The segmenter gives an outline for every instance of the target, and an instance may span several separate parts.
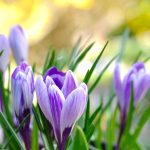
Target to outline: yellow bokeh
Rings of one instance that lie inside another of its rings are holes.
[[[87,9],[91,8],[94,2],[94,0],[53,0],[57,5],[65,7],[68,6],[73,6],[77,8],[86,9]]]

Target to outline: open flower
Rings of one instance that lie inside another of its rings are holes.
[[[9,58],[10,50],[8,39],[3,35],[0,35],[0,52],[2,53],[0,57],[0,72],[1,70],[3,74],[4,73],[6,69],[9,62]]]
[[[45,77],[39,76],[37,79],[35,86],[37,96],[39,105],[45,116],[49,121],[53,127],[55,137],[58,143],[59,149],[63,150],[67,139],[72,129],[72,128],[78,119],[80,118],[84,111],[86,105],[87,99],[87,86],[83,83],[81,83],[78,87],[76,79],[73,74],[72,71],[68,70],[66,74],[57,70],[57,68],[53,67],[54,68],[50,68],[44,76]]]
[[[114,74],[114,85],[116,93],[119,103],[121,110],[125,111],[125,113],[128,109],[130,101],[131,93],[131,83],[133,83],[134,99],[134,105],[136,106],[139,100],[141,100],[144,96],[150,87],[150,74],[147,73],[144,66],[144,63],[140,62],[136,62],[129,71],[127,75],[124,77],[123,81],[121,80],[120,73],[120,69],[118,63],[116,66]]]
[[[33,75],[31,67],[27,65],[27,63],[23,61],[20,64],[14,71],[11,78],[11,82],[12,96],[14,102],[14,106],[16,118],[19,123],[20,124],[27,115],[30,115],[32,106],[33,95],[34,89],[34,82]],[[29,127],[30,123],[30,118],[29,120],[20,131],[20,133],[23,139],[27,150],[30,150],[30,131]]]
[[[17,63],[18,64],[21,62],[19,61],[26,60],[27,60],[28,56],[28,43],[24,32],[21,26],[17,25],[13,27],[12,27],[10,31],[9,40],[12,51],[14,56]]]

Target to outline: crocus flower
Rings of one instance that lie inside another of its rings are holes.
[[[9,62],[9,58],[10,50],[8,39],[3,35],[0,35],[0,52],[2,52],[1,56],[0,57],[0,72],[1,70],[3,74],[4,73],[6,69]]]
[[[25,61],[21,62],[20,63],[20,64],[14,71],[11,78],[11,82],[12,96],[14,103],[14,107],[16,118],[20,124],[27,115],[30,115],[32,106],[33,95],[34,89],[34,82],[32,70],[30,66],[29,67]],[[26,124],[22,129],[21,132],[20,132],[25,144],[27,150],[31,149],[30,148],[30,128],[29,130],[30,118],[29,120]]]
[[[126,121],[127,113],[129,107],[131,96],[131,85],[133,85],[134,99],[134,106],[136,106],[139,100],[140,101],[142,99],[148,90],[150,86],[150,74],[147,73],[144,66],[144,63],[140,62],[138,62],[134,64],[125,77],[121,80],[119,64],[117,64],[115,69],[114,76],[114,84],[116,95],[118,99],[119,105],[121,110],[120,119],[120,129],[118,138],[116,146],[116,150],[120,149],[119,148],[120,142],[126,125]]]
[[[131,94],[131,83],[133,83],[134,99],[134,105],[136,106],[139,100],[140,101],[142,99],[148,90],[150,86],[150,74],[147,73],[144,66],[144,63],[140,62],[136,62],[138,63],[135,63],[124,78],[125,79],[121,80],[120,73],[119,65],[116,65],[115,71],[114,74],[114,82],[115,90],[118,100],[121,110],[127,111],[129,106]]]
[[[70,70],[65,73],[61,72],[54,67],[50,68],[44,76],[45,77],[39,76],[37,79],[35,86],[37,96],[40,107],[48,121],[50,122],[53,128],[56,140],[57,140],[58,146],[60,150],[63,150],[67,139],[73,127],[77,121],[81,116],[83,113],[86,105],[87,99],[87,86],[83,83],[81,83],[78,87],[76,79],[74,75]]]
[[[17,25],[13,27],[12,27],[10,31],[9,40],[12,51],[15,59],[18,65],[21,62],[19,61],[26,60],[27,60],[28,54],[28,43],[24,32],[21,26]]]
[[[10,51],[8,39],[3,35],[0,35],[0,53],[1,51],[0,60],[0,73],[3,75],[6,69],[9,62],[9,57]],[[3,111],[3,101],[2,92],[1,85],[0,87],[0,111]]]

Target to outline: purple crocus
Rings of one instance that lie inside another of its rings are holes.
[[[9,62],[9,57],[10,51],[8,39],[3,35],[0,35],[0,50],[1,54],[0,59],[0,72],[2,75],[3,76]],[[0,87],[0,111],[3,111],[3,101],[2,92],[1,85]]]
[[[140,101],[142,99],[150,87],[150,74],[147,73],[144,66],[144,63],[140,62],[138,62],[134,64],[122,81],[120,75],[120,69],[118,63],[116,66],[114,74],[114,84],[115,90],[118,100],[120,108],[126,112],[128,109],[130,101],[131,93],[131,83],[133,83],[134,99],[134,105],[136,106],[139,100]]]
[[[51,67],[47,72],[44,76],[45,77],[39,76],[37,79],[35,86],[37,96],[40,107],[48,121],[50,122],[53,128],[56,140],[58,144],[59,150],[63,150],[67,139],[73,127],[77,121],[82,115],[84,111],[87,101],[87,86],[83,83],[81,83],[78,87],[76,79],[74,75],[70,70],[65,73],[61,72],[54,67]]]
[[[27,60],[28,56],[28,43],[24,32],[21,26],[17,25],[15,26],[13,26],[10,31],[9,40],[12,51],[15,59],[18,65],[21,62],[19,61],[26,60]]]
[[[25,61],[22,62],[20,62],[20,64],[14,71],[11,78],[11,82],[12,96],[14,103],[14,107],[16,118],[17,119],[19,124],[20,124],[27,115],[30,115],[32,106],[33,95],[34,89],[34,82],[33,73],[30,65],[29,67]],[[29,127],[30,123],[30,118],[29,120],[25,125],[20,132],[25,144],[27,150],[30,150],[30,131]]]
[[[6,69],[9,62],[9,58],[10,50],[8,39],[3,35],[0,35],[0,52],[2,52],[1,56],[0,57],[0,72],[1,70],[3,74],[4,73]]]
[[[119,64],[117,64],[115,69],[114,76],[114,86],[117,98],[118,98],[119,105],[121,110],[120,119],[121,124],[120,125],[120,129],[118,138],[116,146],[116,150],[120,149],[119,148],[120,143],[126,124],[127,112],[129,108],[130,101],[131,95],[131,85],[133,85],[134,97],[134,106],[136,106],[138,102],[142,99],[148,90],[150,86],[150,74],[147,73],[144,66],[144,63],[140,62],[136,62],[138,63],[135,63],[124,78],[123,81],[122,79],[121,81]]]

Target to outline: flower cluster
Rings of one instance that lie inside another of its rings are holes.
[[[35,86],[36,91],[39,105],[45,116],[52,126],[54,131],[55,137],[58,143],[59,149],[63,150],[67,139],[74,125],[82,115],[84,111],[87,101],[87,87],[83,82],[78,86],[76,79],[72,71],[68,71],[64,73],[60,71],[55,67],[51,67],[42,78],[42,76],[38,76]],[[31,113],[32,104],[34,87],[34,82],[32,70],[30,66],[28,66],[26,62],[22,61],[18,67],[14,71],[12,75],[11,86],[12,84],[12,96],[14,101],[14,105],[15,113],[17,120],[21,123],[26,116]],[[29,150],[30,144],[29,139],[30,135],[29,126],[29,121],[21,132],[23,139],[27,149]],[[26,139],[28,134],[28,140]]]

